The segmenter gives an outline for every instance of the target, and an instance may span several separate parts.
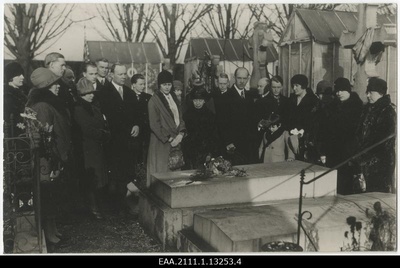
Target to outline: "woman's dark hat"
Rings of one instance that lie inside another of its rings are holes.
[[[371,77],[368,81],[367,89],[366,91],[368,92],[375,91],[381,94],[382,95],[386,95],[387,91],[387,82],[384,80],[377,77]]]
[[[351,92],[352,86],[347,78],[341,77],[340,77],[336,79],[334,83],[334,90],[335,92],[340,91],[346,91]]]
[[[168,83],[173,83],[173,77],[171,73],[169,71],[163,70],[158,75],[157,80],[158,86],[159,88],[161,84]]]
[[[290,83],[291,81],[291,85],[297,84],[302,85],[300,86],[304,89],[306,89],[308,85],[308,79],[305,75],[301,74],[297,74],[292,77]]]
[[[319,95],[320,94],[327,95],[331,95],[332,93],[332,88],[331,83],[325,80],[321,80],[317,85],[316,93]]]
[[[24,71],[22,67],[19,63],[15,62],[12,62],[5,66],[4,73],[4,77],[6,82],[10,82],[13,78],[24,74]]]
[[[204,84],[198,83],[196,84],[194,84],[192,89],[190,93],[191,94],[191,98],[192,100],[197,99],[207,99],[208,95],[208,94],[204,87]]]

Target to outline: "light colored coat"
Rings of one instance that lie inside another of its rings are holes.
[[[292,150],[290,145],[289,147],[289,133],[286,131],[284,131],[281,136],[274,141],[265,148],[264,159],[262,159],[263,164],[264,163],[281,162],[287,160],[294,160],[295,158],[294,152]],[[259,152],[259,157],[263,156],[262,155],[263,148],[267,141],[265,138],[265,134],[264,133],[263,139],[260,145]]]
[[[152,174],[162,172],[166,172],[170,171],[168,167],[168,159],[171,147],[170,143],[168,141],[170,137],[174,138],[181,132],[186,132],[185,125],[182,117],[182,113],[179,105],[177,105],[179,112],[180,124],[176,126],[171,109],[169,107],[167,100],[161,92],[157,91],[151,98],[148,103],[149,123],[151,131],[149,148],[147,162],[147,187],[150,187]],[[171,91],[171,95],[176,103],[178,104],[178,101],[175,95]]]

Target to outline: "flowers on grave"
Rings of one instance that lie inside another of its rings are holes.
[[[221,156],[214,158],[207,156],[204,164],[202,168],[195,171],[195,173],[191,175],[190,179],[194,182],[195,181],[203,181],[220,175],[227,176],[243,177],[247,176],[246,171],[242,168],[237,168],[232,166],[231,162],[225,159]]]

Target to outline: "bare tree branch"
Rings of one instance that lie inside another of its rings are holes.
[[[150,26],[153,21],[156,14],[155,11],[155,6],[152,4],[134,4],[129,3],[125,4],[97,4],[97,10],[103,23],[107,28],[108,32],[111,34],[111,38],[116,41],[122,42],[126,41],[131,42],[135,42],[144,41],[148,33]],[[103,31],[95,27],[96,30],[103,38],[108,39]]]
[[[240,4],[215,4],[213,5],[209,5],[213,7],[208,14],[208,16],[204,16],[200,18],[201,22],[200,25],[209,35],[213,37],[226,39],[243,38],[248,38],[252,30],[252,25],[254,22],[255,16],[251,15],[249,19],[246,19],[244,24],[243,15],[247,6]],[[215,21],[218,20],[218,23]]]
[[[5,4],[5,20],[5,38],[4,36],[5,45],[9,52],[16,57],[17,61],[22,64],[27,76],[30,72],[32,67],[31,63],[34,57],[44,51],[46,45],[47,47],[57,41],[71,25],[77,22],[72,20],[70,17],[75,5],[67,4]]]

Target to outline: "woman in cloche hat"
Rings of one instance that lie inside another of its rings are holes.
[[[83,77],[77,82],[77,92],[79,96],[74,111],[74,118],[82,134],[82,141],[85,173],[84,174],[84,189],[87,195],[91,214],[97,219],[102,219],[103,217],[99,204],[99,195],[102,189],[108,182],[105,154],[103,144],[108,142],[111,136],[106,126],[106,122],[99,108],[95,105],[93,103],[96,91],[93,86],[92,82]]]
[[[41,122],[44,127],[47,123],[51,127],[54,134],[53,147],[49,156],[42,156],[40,160],[40,165],[41,172],[40,176],[41,184],[41,203],[44,232],[48,247],[61,243],[61,236],[56,227],[55,219],[62,192],[58,179],[67,175],[71,151],[71,135],[70,114],[64,102],[58,97],[59,87],[58,81],[61,77],[57,76],[48,69],[41,67],[34,70],[31,75],[31,81],[34,87],[29,94],[28,99],[27,106],[31,108],[37,113],[36,117]]]
[[[12,62],[5,66],[4,73],[4,102],[4,127],[6,137],[16,137],[23,132],[17,128],[16,129],[17,124],[23,121],[20,114],[24,112],[25,105],[27,101],[27,97],[22,90],[24,79],[24,71],[22,67],[18,62]]]
[[[168,164],[171,148],[179,147],[182,140],[185,135],[186,129],[178,99],[172,91],[173,77],[171,73],[163,69],[159,74],[157,78],[158,89],[150,99],[148,104],[149,120],[151,131],[150,141],[148,153],[147,170],[147,186],[150,187],[151,175],[155,173],[171,171]]]

